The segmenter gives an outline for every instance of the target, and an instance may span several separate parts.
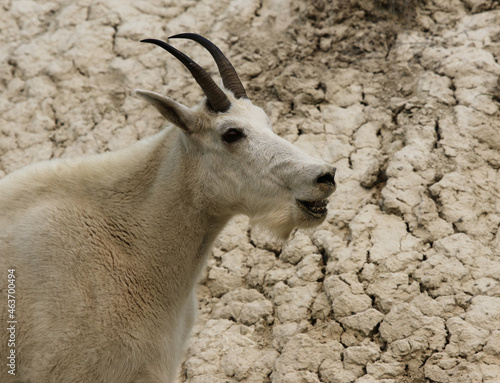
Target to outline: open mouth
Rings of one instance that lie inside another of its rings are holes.
[[[297,200],[299,199],[296,200],[299,206],[300,207],[308,213],[317,218],[319,218],[324,217],[327,213],[327,206],[328,200],[310,201]]]

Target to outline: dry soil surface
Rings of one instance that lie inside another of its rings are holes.
[[[179,378],[180,382],[273,382],[278,383],[313,382],[500,382],[500,79],[500,6],[495,0],[351,0],[347,1],[259,0],[80,0],[2,0],[0,12],[0,177],[35,161],[120,149],[161,129],[165,122],[151,107],[130,93],[136,87],[164,93],[190,106],[200,101],[201,92],[186,70],[171,55],[138,41],[148,37],[164,39],[171,34],[190,31],[203,34],[219,45],[236,66],[252,100],[269,112],[276,132],[308,152],[330,162],[338,168],[338,189],[331,199],[327,221],[312,232],[296,231],[285,245],[276,244],[248,228],[247,218],[236,218],[217,241],[199,289],[199,318]],[[210,56],[194,42],[174,42],[215,75],[215,66]]]

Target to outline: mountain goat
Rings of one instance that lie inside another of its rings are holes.
[[[167,97],[146,90],[136,90],[136,94],[152,104],[172,125],[154,136],[120,151],[70,160],[54,160],[29,166],[0,180],[0,284],[1,293],[0,378],[1,382],[64,383],[164,383],[174,381],[195,316],[195,285],[216,237],[232,216],[243,213],[279,237],[286,238],[294,228],[318,225],[327,215],[327,199],[335,189],[335,168],[304,153],[274,133],[265,112],[250,101],[232,65],[213,43],[196,34],[180,34],[172,37],[191,39],[205,47],[217,63],[224,84],[220,88],[199,65],[167,43],[157,40],[142,40],[164,48],[184,64],[207,96],[195,107],[189,108]]]

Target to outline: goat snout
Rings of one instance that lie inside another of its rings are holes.
[[[330,171],[324,172],[319,175],[316,179],[316,183],[319,185],[323,185],[328,187],[332,187],[335,186],[335,180],[336,168],[332,168],[332,170]]]

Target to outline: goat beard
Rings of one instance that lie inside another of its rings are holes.
[[[251,217],[250,222],[251,226],[256,229],[257,232],[262,233],[271,239],[282,243],[286,241],[294,229],[300,226],[298,221],[294,218],[294,207],[287,205],[279,205],[267,210],[262,213],[258,213]]]

